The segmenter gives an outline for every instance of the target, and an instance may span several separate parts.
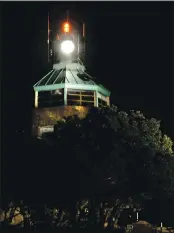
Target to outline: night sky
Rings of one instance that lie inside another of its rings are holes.
[[[2,26],[3,36],[3,112],[4,140],[8,140],[16,134],[16,129],[23,128],[28,135],[31,131],[31,121],[33,102],[33,93],[32,86],[47,73],[51,69],[47,62],[47,13],[50,12],[52,25],[56,26],[56,23],[66,15],[66,10],[68,9],[73,20],[83,19],[86,24],[86,65],[89,74],[96,77],[97,82],[102,84],[111,91],[111,101],[121,109],[125,110],[134,109],[140,110],[147,116],[156,118],[162,121],[162,129],[170,136],[174,135],[172,131],[172,80],[172,34],[172,2],[165,3],[163,2],[138,2],[129,3],[123,2],[89,2],[83,3],[39,2],[4,3],[3,10],[3,28]]]

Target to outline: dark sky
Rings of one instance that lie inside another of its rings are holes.
[[[162,126],[164,130],[168,135],[172,136],[172,80],[172,39],[172,2],[165,3],[163,2],[135,2],[131,3],[121,2],[88,2],[84,3],[38,2],[39,3],[31,2],[26,3],[22,2],[14,3],[4,3],[3,10],[3,76],[3,124],[5,128],[4,135],[8,136],[17,129],[21,127],[30,133],[33,99],[32,86],[45,75],[49,68],[47,61],[47,12],[50,12],[51,20],[54,25],[62,18],[68,8],[70,15],[73,19],[83,19],[86,23],[87,45],[86,64],[89,73],[112,92],[111,97],[111,101],[121,109],[125,110],[134,109],[138,109],[148,116],[157,118],[162,120]]]

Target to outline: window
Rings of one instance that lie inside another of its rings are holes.
[[[58,90],[47,91],[43,91],[39,92],[38,97],[38,107],[45,107],[56,106],[60,106],[64,104],[64,89],[56,89]]]
[[[107,102],[104,100],[100,98],[98,98],[98,107],[103,107],[107,106]]]
[[[94,106],[94,92],[90,91],[82,91],[69,89],[67,92],[67,104],[69,105],[73,105],[90,106]]]

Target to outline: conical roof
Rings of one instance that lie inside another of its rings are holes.
[[[88,90],[97,90],[108,96],[110,95],[110,92],[105,88],[101,85],[99,85],[95,83],[93,78],[87,73],[85,68],[84,65],[79,62],[69,62],[63,63],[65,62],[60,62],[60,63],[53,65],[53,69],[46,75],[34,85],[34,90],[37,91],[55,90],[56,89],[63,88],[66,86],[69,88],[79,89]]]

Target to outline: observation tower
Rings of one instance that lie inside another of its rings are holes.
[[[101,107],[110,105],[110,91],[101,85],[97,83],[91,75],[89,75],[82,61],[84,57],[85,49],[85,24],[81,25],[81,26],[70,20],[68,18],[60,23],[58,33],[55,39],[50,40],[49,17],[48,15],[48,59],[52,61],[54,68],[42,78],[33,86],[35,97],[33,114],[32,133],[34,137],[42,138],[44,134],[53,131],[55,123],[63,117],[68,116],[77,115],[81,118],[85,117],[90,107]]]

